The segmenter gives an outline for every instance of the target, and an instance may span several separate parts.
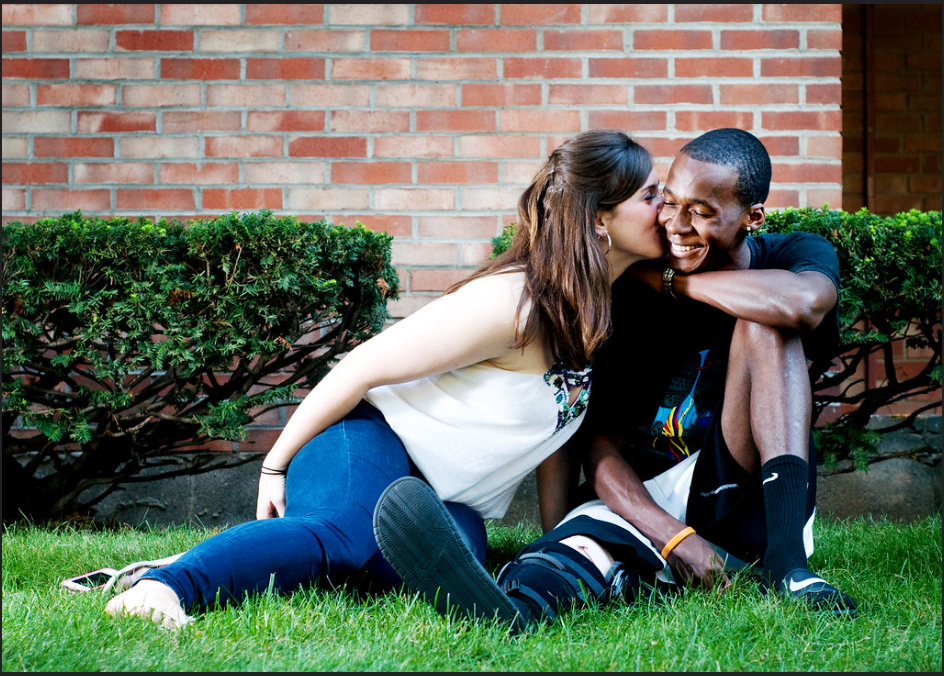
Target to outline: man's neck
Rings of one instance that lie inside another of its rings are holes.
[[[752,257],[751,249],[747,243],[747,239],[745,238],[740,243],[732,254],[732,258],[734,265],[734,269],[739,270],[745,270],[750,268]]]

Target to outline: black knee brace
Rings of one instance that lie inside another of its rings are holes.
[[[586,603],[591,599],[600,603],[608,602],[610,595],[610,580],[602,574],[592,561],[569,546],[553,542],[519,555],[503,567],[498,576],[497,582],[503,591],[511,597],[525,603],[535,619],[553,621],[561,610]]]
[[[606,577],[608,584],[608,600],[618,600],[628,605],[632,604],[638,601],[658,601],[662,596],[673,593],[679,589],[676,585],[657,579],[654,574],[641,574],[628,568],[619,562],[615,562],[608,572]]]

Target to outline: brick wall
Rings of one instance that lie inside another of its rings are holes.
[[[942,8],[940,4],[905,4],[901,5],[843,5],[842,15],[843,65],[842,99],[843,121],[843,207],[850,212],[867,205],[875,213],[890,214],[912,209],[941,210],[942,129]]]
[[[842,7],[843,209],[853,211],[865,206],[875,213],[890,214],[912,209],[941,210],[941,96],[942,88],[941,41],[942,9],[940,4],[867,5],[851,4]],[[899,343],[893,348],[898,379],[910,377],[926,364],[931,355],[928,350],[910,348]],[[887,407],[881,412],[892,414],[907,414],[930,403],[941,403],[941,391],[937,390]],[[871,357],[859,373],[864,382],[874,385],[885,384],[885,360],[877,354]],[[939,405],[929,413],[941,415]]]
[[[657,156],[663,179],[674,152],[687,140],[714,126],[738,126],[755,132],[769,148],[775,165],[770,206],[841,204],[841,5],[187,5],[3,5],[3,218],[24,220],[81,208],[87,214],[189,217],[260,208],[350,224],[357,221],[395,235],[394,258],[401,275],[402,298],[389,308],[396,317],[409,314],[488,257],[491,237],[514,218],[516,200],[545,156],[565,138],[592,127],[619,127],[632,133]]]
[[[941,210],[942,85],[941,42],[941,4],[931,5],[875,5],[871,55],[874,75],[873,120],[875,196],[871,210],[880,213],[893,213],[915,208],[926,210]]]
[[[843,5],[842,14],[842,139],[843,147],[842,162],[843,208],[849,211],[855,211],[866,205],[867,196],[865,158],[865,103],[864,52],[865,6],[860,4]]]
[[[774,161],[770,207],[843,205],[842,5],[602,5],[189,5],[3,4],[3,219],[26,221],[77,209],[89,214],[187,218],[258,208],[351,224],[357,221],[394,235],[393,255],[401,277],[401,298],[389,307],[395,318],[412,313],[488,257],[491,238],[514,219],[516,200],[543,160],[564,138],[593,127],[625,128],[654,153],[663,179],[674,153],[689,139],[712,127],[738,126],[762,138]],[[260,433],[273,438],[285,421],[285,411]],[[273,440],[255,435],[262,448]],[[933,125],[932,111],[921,113]]]

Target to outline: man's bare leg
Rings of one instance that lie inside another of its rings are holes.
[[[841,614],[854,613],[855,601],[809,571],[803,539],[810,479],[809,437],[812,406],[812,395],[802,343],[798,334],[759,324],[738,320],[731,344],[722,415],[722,432],[732,456],[750,474],[761,473],[767,525],[767,547],[764,557],[764,588],[772,587],[789,598],[801,598],[815,606]]]
[[[594,563],[597,568],[603,575],[607,574],[615,560],[608,550],[604,548],[601,544],[588,536],[576,535],[561,540],[560,543],[571,547]]]
[[[730,351],[722,419],[722,430],[731,455],[748,472],[755,474],[763,464],[779,455],[792,455],[806,462],[809,458],[809,436],[812,407],[812,397],[806,359],[799,335],[739,319],[736,325]]]

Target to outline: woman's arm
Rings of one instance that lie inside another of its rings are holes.
[[[405,382],[487,360],[505,357],[511,352],[515,340],[516,314],[521,291],[521,275],[509,274],[486,277],[470,283],[452,294],[439,298],[355,348],[333,368],[303,400],[265,458],[263,466],[276,470],[286,469],[293,457],[308,441],[342,418],[356,406],[370,389],[381,385]],[[264,474],[260,478],[260,490],[257,506],[257,519],[284,514],[284,477]]]

